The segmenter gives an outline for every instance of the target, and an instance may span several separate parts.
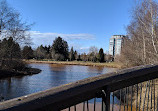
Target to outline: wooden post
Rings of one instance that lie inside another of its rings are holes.
[[[106,110],[104,111],[110,111],[110,92],[108,91],[106,91],[106,96],[105,100]]]
[[[102,101],[103,99],[103,111],[110,111],[110,90],[109,92],[106,88],[104,91],[103,89]]]

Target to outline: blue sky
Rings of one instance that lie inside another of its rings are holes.
[[[31,46],[36,47],[42,44],[45,45],[52,45],[53,41],[55,37],[60,36],[69,43],[69,47],[73,46],[77,51],[82,52],[88,52],[90,46],[96,46],[98,49],[103,48],[105,53],[109,48],[109,38],[114,35],[126,34],[126,26],[130,23],[130,19],[131,12],[130,12],[134,4],[134,0],[7,0],[10,6],[16,9],[20,13],[23,20],[29,23],[35,23],[31,30],[31,37],[34,44]]]

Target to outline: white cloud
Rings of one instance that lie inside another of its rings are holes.
[[[82,40],[80,39],[85,40],[90,40],[91,38],[91,40],[95,39],[95,36],[91,34],[82,33],[78,34],[70,34],[56,33],[48,33],[50,32],[46,33],[43,33],[39,31],[30,31],[31,36],[33,39],[42,38],[43,40],[46,39],[55,38],[59,36],[66,40]]]
[[[86,50],[90,48],[91,47],[80,47],[81,50]]]
[[[89,47],[87,47],[89,41],[94,41],[95,39],[95,35],[91,34],[80,33],[78,34],[71,34],[55,33],[43,33],[39,31],[30,31],[30,35],[32,39],[34,49],[35,48],[38,46],[43,45],[52,45],[54,39],[59,36],[61,37],[68,42],[70,48],[71,47],[73,46],[75,50],[78,50],[80,52],[87,52],[89,49]]]

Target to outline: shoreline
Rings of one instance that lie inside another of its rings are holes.
[[[121,64],[115,62],[107,63],[95,63],[91,62],[87,61],[89,62],[85,61],[87,62],[81,61],[57,61],[43,60],[23,60],[27,63],[40,63],[55,64],[70,65],[74,65],[89,66],[94,66],[103,67],[116,68],[121,69],[121,67],[122,69]]]
[[[11,70],[13,71],[5,70],[0,70],[0,79],[6,78],[9,77],[24,76],[30,75],[37,74],[41,72],[41,70],[36,68],[28,68],[27,70],[21,71],[15,71]]]

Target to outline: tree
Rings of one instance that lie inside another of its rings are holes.
[[[94,46],[91,46],[89,49],[89,53],[93,53],[95,56],[98,52],[98,48]]]
[[[44,59],[46,56],[46,51],[43,46],[44,45],[42,45],[38,47],[35,52],[35,57],[38,59]]]
[[[11,69],[24,69],[19,67],[24,66],[25,66],[21,59],[21,55],[20,50],[21,52],[20,45],[25,43],[29,43],[29,34],[28,30],[30,29],[30,25],[27,25],[27,23],[22,22],[22,20],[19,13],[12,8],[8,6],[6,0],[1,0],[0,3],[0,40],[3,40],[1,41],[0,50],[0,62],[1,68],[5,67],[5,68],[13,70]]]
[[[106,62],[112,62],[113,60],[113,56],[109,54],[105,54],[104,59]]]
[[[56,60],[67,60],[68,58],[68,46],[67,42],[60,37],[57,37],[53,42],[52,49],[51,54],[52,52],[52,58]]]
[[[158,5],[155,1],[149,0],[142,0],[139,4],[138,3],[133,11],[133,14],[131,22],[127,28],[128,36],[129,36],[129,40],[126,40],[126,43],[125,43],[121,53],[121,62],[128,67],[135,66],[139,65],[146,64],[154,63],[158,61],[158,23]]]
[[[94,46],[90,47],[89,50],[88,57],[89,61],[91,61],[96,62],[97,60],[97,58],[98,48]]]
[[[76,49],[74,53],[75,59],[76,61],[78,57],[78,55]]]
[[[3,69],[12,70],[19,69],[20,71],[21,67],[24,67],[24,65],[21,61],[20,58],[21,60],[21,50],[19,44],[12,40],[14,39],[11,37],[8,39],[5,38],[1,41],[0,46],[1,52],[0,57],[1,59],[0,64],[0,68]]]
[[[51,46],[49,44],[48,47],[46,46],[43,48],[46,50],[47,54],[49,54],[51,50]]]
[[[86,53],[82,53],[84,54],[81,54],[81,60],[84,61],[88,61],[88,57],[87,57]]]
[[[102,47],[99,51],[99,62],[104,62],[104,53]]]
[[[8,39],[4,38],[1,43],[0,50],[1,48],[1,56],[0,54],[1,58],[6,59],[12,60],[14,58],[15,59],[19,59],[21,56],[20,52],[21,54],[21,50],[19,44],[12,40],[14,39],[11,37]]]
[[[69,54],[70,61],[71,61],[75,60],[75,56],[74,51],[72,46]]]
[[[80,53],[77,58],[77,61],[81,61],[81,58]]]
[[[51,46],[49,45],[47,46],[45,46],[44,49],[46,52],[45,59],[51,59]]]
[[[25,59],[32,59],[33,57],[33,51],[31,47],[32,46],[24,46],[23,50],[22,51],[22,58]]]
[[[29,30],[31,25],[27,25],[27,23],[21,21],[23,20],[20,18],[20,14],[12,8],[8,6],[7,2],[5,1],[7,0],[1,0],[0,3],[0,39],[4,38],[8,37],[6,38],[12,37],[14,41],[22,43],[28,43],[29,41],[28,42],[30,35],[29,37],[29,33],[28,30]]]

